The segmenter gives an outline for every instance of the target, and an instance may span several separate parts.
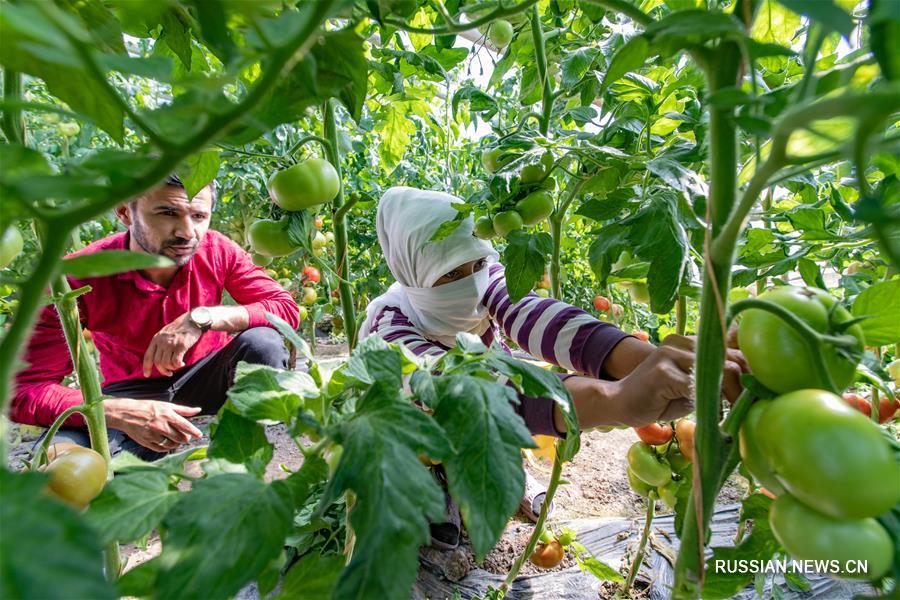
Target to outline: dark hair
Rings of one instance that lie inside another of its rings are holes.
[[[176,173],[171,173],[163,183],[163,185],[185,189],[184,183]],[[211,197],[211,210],[215,210],[217,186],[215,180],[212,180],[206,187],[210,187]],[[132,205],[137,201],[137,196],[128,202]]]

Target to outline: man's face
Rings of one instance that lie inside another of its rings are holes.
[[[201,191],[189,202],[185,190],[176,186],[163,185],[121,208],[118,212],[120,219],[128,228],[134,242],[146,253],[164,255],[173,260],[178,267],[183,266],[191,259],[210,226],[212,200],[211,191],[208,186]]]

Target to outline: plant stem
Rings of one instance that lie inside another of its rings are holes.
[[[22,90],[22,74],[14,70],[4,69],[3,74],[3,95],[4,103],[2,118],[0,125],[8,141],[12,143],[25,144],[25,133],[24,114],[21,108],[14,104],[20,101]],[[13,104],[11,106],[5,103]]]
[[[631,564],[627,578],[620,591],[623,594],[628,595],[634,582],[644,558],[644,554],[655,512],[655,501],[648,498],[646,516],[641,538],[634,559]]]
[[[355,348],[357,327],[355,319],[354,304],[350,279],[348,235],[346,223],[346,211],[342,211],[344,201],[342,183],[337,196],[332,203],[332,215],[335,240],[335,256],[336,271],[340,279],[338,285],[344,319],[344,325],[350,352]],[[324,105],[324,129],[325,137],[330,143],[327,149],[329,160],[338,172],[338,181],[342,182],[342,174],[337,139],[337,127],[334,108],[334,100],[329,99]]]
[[[561,270],[560,255],[563,230],[567,210],[579,193],[584,184],[584,180],[580,180],[570,188],[569,193],[565,200],[561,201],[549,218],[551,227],[552,247],[550,270],[551,288],[552,296],[557,299],[561,299]]]
[[[676,305],[676,335],[684,335],[686,330],[687,310],[687,300],[685,296],[679,295]]]
[[[501,2],[496,9],[472,21],[463,23],[453,20],[447,20],[446,26],[436,28],[410,26],[405,20],[390,17],[383,19],[383,22],[399,29],[413,33],[433,35],[443,35],[457,33],[478,28],[500,18],[520,13],[537,4],[539,0],[525,0],[520,3],[505,8]]]
[[[530,23],[535,50],[535,54],[538,74],[542,85],[542,114],[540,120],[540,130],[543,137],[548,135],[553,106],[554,92],[552,83],[548,72],[545,40],[540,17],[537,6],[531,8]]]

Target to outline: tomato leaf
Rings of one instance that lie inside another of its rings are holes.
[[[856,317],[869,316],[873,317],[860,322],[865,336],[866,345],[873,346],[881,346],[900,343],[900,280],[878,282],[861,292],[854,302],[852,308],[852,314]]]
[[[242,464],[246,466],[248,471],[261,479],[265,472],[266,467],[274,455],[274,447],[267,439],[264,428],[253,420],[244,417],[230,410],[223,410],[219,420],[211,429],[210,437],[211,441],[207,454],[208,458],[222,458],[236,464]]]
[[[185,161],[178,170],[178,174],[184,185],[186,193],[188,199],[193,199],[202,189],[215,180],[220,164],[220,153],[216,150],[208,150],[194,154]]]
[[[117,476],[107,484],[104,490],[92,503],[86,515],[88,522],[100,533],[101,539],[104,543],[115,541],[125,543],[137,540],[148,534],[157,526],[171,506],[179,499],[178,491],[170,487],[167,474],[163,471],[150,469]]]
[[[254,580],[281,551],[292,521],[292,513],[284,483],[266,484],[247,474],[224,474],[195,482],[191,491],[183,496],[170,510],[163,522],[163,546],[155,591],[158,596],[169,598],[226,598],[232,596],[247,583]]]
[[[64,274],[80,279],[103,277],[120,273],[151,268],[169,268],[174,266],[173,261],[165,256],[124,250],[106,250],[101,252],[89,253],[67,258],[62,261],[62,270]]]
[[[280,598],[296,600],[316,600],[332,597],[332,591],[344,565],[344,558],[341,554],[324,556],[314,551],[300,559],[285,575]]]
[[[481,561],[499,539],[508,520],[516,510],[524,492],[524,475],[521,452],[522,447],[534,447],[532,438],[520,417],[516,415],[510,403],[519,401],[512,388],[479,378],[462,376],[444,376],[435,379],[435,389],[441,399],[433,415],[444,430],[455,448],[454,454],[444,460],[451,494],[458,504],[477,560]]]
[[[854,26],[852,16],[838,6],[831,0],[778,0],[785,6],[799,14],[807,16],[813,21],[820,23],[829,29],[840,33],[846,39],[850,39]]]
[[[617,50],[612,59],[600,87],[600,94],[606,91],[608,87],[628,73],[641,67],[650,55],[650,46],[647,38],[641,34],[632,38]]]
[[[44,493],[47,478],[44,474],[30,473],[15,474],[0,468],[0,487],[3,491],[3,499],[0,503],[0,522],[3,526],[0,541],[0,597],[28,600],[41,600],[59,597],[109,599],[117,597],[103,574],[102,550],[96,532],[72,509]]]
[[[289,423],[301,405],[303,397],[315,397],[319,395],[319,391],[309,374],[296,371],[284,371],[269,366],[240,362],[237,367],[234,384],[228,392],[229,404],[238,414],[253,420],[273,420]]]
[[[552,250],[552,239],[549,234],[543,232],[532,234],[517,230],[510,233],[507,239],[507,245],[503,253],[503,263],[506,268],[506,280],[507,290],[512,302],[517,302],[530,292],[534,286],[542,277],[547,260]]]

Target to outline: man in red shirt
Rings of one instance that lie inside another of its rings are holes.
[[[115,212],[128,231],[108,236],[73,254],[78,255],[109,250],[128,250],[166,256],[176,263],[174,267],[130,272],[104,277],[69,280],[73,288],[90,285],[92,290],[78,298],[82,324],[91,331],[99,353],[103,380],[104,405],[112,452],[127,450],[151,460],[202,434],[187,418],[199,414],[214,414],[224,404],[238,361],[286,368],[288,357],[282,338],[269,324],[264,313],[273,313],[297,328],[300,310],[292,297],[252,261],[249,254],[223,234],[208,230],[215,200],[213,183],[189,200],[181,181],[173,175],[161,186],[119,207]],[[10,418],[20,423],[48,426],[68,407],[83,403],[80,390],[61,385],[62,379],[74,369],[55,307],[43,309],[23,359],[29,365],[18,374]],[[72,416],[55,439],[89,445],[87,432],[80,414]],[[237,305],[222,305],[223,290],[228,292]]]

